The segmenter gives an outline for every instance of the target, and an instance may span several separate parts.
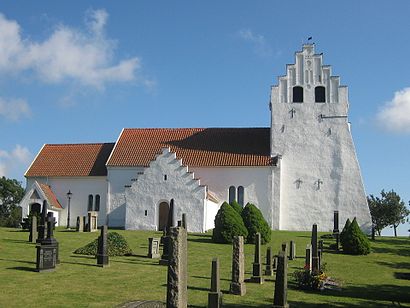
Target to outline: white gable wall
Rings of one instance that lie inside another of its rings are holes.
[[[87,216],[88,196],[92,193],[95,203],[95,195],[100,194],[100,210],[98,213],[98,226],[106,223],[106,207],[107,185],[106,176],[102,176],[100,177],[32,177],[27,179],[27,187],[29,190],[35,181],[49,185],[63,208],[60,212],[59,219],[59,225],[66,226],[67,220],[67,208],[68,204],[67,193],[70,190],[72,194],[70,205],[70,227],[75,227],[77,216]]]
[[[145,169],[144,174],[139,176],[137,181],[133,182],[131,187],[125,189],[125,229],[157,230],[159,217],[159,204],[164,201],[167,202],[174,198],[174,221],[181,220],[183,213],[186,213],[187,219],[188,231],[193,232],[205,232],[205,225],[204,208],[206,204],[206,188],[200,185],[200,181],[194,178],[194,174],[188,171],[187,167],[182,165],[181,160],[176,159],[176,155],[166,148],[161,155],[158,155],[155,160],[151,162],[149,167]]]

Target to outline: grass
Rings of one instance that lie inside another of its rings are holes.
[[[113,307],[122,303],[135,300],[154,300],[165,301],[167,268],[158,264],[158,259],[147,259],[148,237],[161,237],[161,232],[115,230],[126,237],[134,253],[133,257],[110,257],[110,268],[98,268],[94,257],[72,254],[74,250],[94,240],[100,234],[96,233],[78,233],[58,229],[55,235],[60,244],[60,255],[61,263],[54,272],[40,273],[35,272],[36,245],[28,242],[28,232],[7,228],[0,228],[0,307]],[[410,238],[378,238],[372,245],[372,254],[365,256],[352,256],[340,254],[326,249],[331,241],[325,240],[324,260],[327,264],[327,273],[343,282],[342,291],[304,291],[298,290],[290,275],[294,270],[304,267],[304,249],[310,241],[310,232],[297,232],[273,231],[271,245],[274,253],[278,251],[282,242],[292,240],[296,242],[297,260],[289,261],[288,294],[288,302],[293,307],[410,307]],[[211,242],[211,234],[190,234],[188,239],[189,259],[188,297],[190,307],[206,307],[210,281],[211,261],[213,257],[219,257],[220,263],[221,288],[224,293],[224,307],[271,307],[273,302],[274,277],[267,277],[263,285],[246,283],[247,294],[242,297],[228,294],[231,272],[231,245],[215,244]],[[246,263],[246,277],[251,277],[254,245],[245,245]],[[266,248],[265,244],[262,249],[264,255]]]

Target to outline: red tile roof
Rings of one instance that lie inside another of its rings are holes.
[[[114,146],[114,143],[100,143],[96,144],[48,144],[44,145],[24,176],[28,177],[61,176],[106,176],[107,172],[105,164]]]
[[[39,183],[39,185],[41,189],[44,193],[47,199],[48,204],[53,207],[62,209],[63,208],[56,197],[50,186],[47,185],[42,183]]]
[[[161,128],[157,129],[124,129],[106,166],[147,166],[164,147],[170,147],[171,151],[176,153],[177,157],[183,159],[183,164],[191,167],[214,166],[267,166],[277,163],[270,156],[270,128],[186,128],[166,129]]]

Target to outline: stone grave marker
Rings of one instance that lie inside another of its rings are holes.
[[[276,254],[273,258],[273,270],[276,271],[277,269],[278,260],[278,256]]]
[[[208,294],[208,308],[220,308],[222,304],[222,293],[220,290],[220,284],[219,263],[219,259],[215,257],[212,261],[211,276],[211,289],[209,293]]]
[[[312,269],[312,245],[310,244],[308,244],[306,248],[305,259],[305,269],[309,270],[310,272]]]
[[[78,232],[83,232],[84,230],[84,221],[85,219],[83,217],[79,216],[77,217],[76,230]]]
[[[38,272],[51,271],[55,270],[56,265],[58,260],[58,242],[54,239],[53,234],[53,229],[55,221],[54,217],[52,212],[49,212],[46,219],[47,223],[47,234],[46,238],[36,245],[37,252],[36,263],[36,271]]]
[[[187,231],[187,222],[186,213],[183,213],[182,216],[182,227],[186,229]]]
[[[294,260],[296,257],[296,245],[294,241],[290,241],[289,259],[290,260]]]
[[[324,241],[323,240],[319,240],[318,243],[318,250],[319,250],[323,251],[324,245]]]
[[[278,257],[278,264],[276,274],[275,284],[274,297],[273,307],[276,308],[290,307],[287,303],[287,256],[284,251],[280,251]]]
[[[46,224],[47,206],[47,202],[45,199],[43,202],[41,215],[40,218],[40,222],[38,226],[38,236],[36,242],[36,243],[40,243],[45,239],[46,235]]]
[[[159,262],[160,265],[168,265],[169,259],[170,241],[170,237],[168,236],[164,236],[162,237],[163,247],[162,254],[160,259]]]
[[[236,295],[240,295],[242,296],[246,294],[246,286],[244,280],[244,271],[245,273],[244,264],[244,240],[243,236],[234,236],[233,241],[232,264],[232,277],[230,285],[230,293]]]
[[[249,281],[250,282],[262,284],[263,282],[262,272],[261,255],[260,250],[261,252],[261,236],[259,232],[255,234],[255,249],[253,267],[253,274]]]
[[[160,238],[154,238],[150,237],[149,240],[148,257],[149,258],[159,258],[160,256],[160,250],[159,252],[160,244]]]
[[[98,231],[98,227],[97,222],[98,212],[94,211],[89,211],[88,214],[88,227],[87,231],[89,232],[93,232]]]
[[[185,229],[181,227],[173,227],[169,229],[170,246],[169,244],[169,256],[167,282],[167,307],[172,308],[183,308],[187,307],[188,300],[187,299],[187,280],[188,276],[187,265],[187,233]]]
[[[272,249],[269,245],[269,247],[267,247],[266,256],[266,265],[264,274],[267,276],[273,276],[273,272],[272,255]]]
[[[38,238],[37,223],[37,218],[34,214],[32,217],[31,215],[31,224],[29,238],[29,242],[34,243],[36,243],[36,239]]]
[[[312,247],[312,271],[316,271],[319,270],[318,250],[318,246],[317,229],[317,224],[313,224],[312,229],[311,243]]]
[[[97,265],[101,267],[107,267],[109,266],[108,245],[107,241],[108,229],[107,225],[103,225],[101,228],[101,233],[98,241],[97,256]]]

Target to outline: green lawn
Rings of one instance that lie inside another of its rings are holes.
[[[134,252],[135,256],[110,258],[110,268],[97,268],[95,258],[89,256],[73,255],[73,251],[95,239],[100,233],[78,233],[58,229],[55,235],[60,243],[60,255],[61,263],[54,272],[40,273],[35,272],[35,244],[28,243],[28,233],[16,229],[0,228],[0,307],[112,307],[128,301],[137,300],[158,300],[165,301],[167,268],[158,264],[158,260],[146,258],[148,242],[148,237],[160,237],[161,233],[141,231],[117,231],[125,236]],[[298,290],[289,275],[288,303],[294,307],[410,307],[410,239],[403,238],[378,238],[372,245],[372,253],[367,256],[350,256],[335,253],[326,249],[330,241],[325,241],[324,261],[327,265],[327,273],[343,282],[342,291],[311,292]],[[224,293],[224,307],[269,307],[273,304],[274,277],[267,277],[264,285],[246,284],[247,294],[242,297],[226,294],[229,287],[231,271],[231,245],[213,244],[210,239],[210,234],[189,234],[188,242],[189,252],[188,265],[189,269],[188,296],[190,307],[205,307],[207,303],[207,293],[210,286],[211,259],[219,256],[221,269],[221,286]],[[310,242],[310,232],[294,232],[274,231],[271,244],[274,254],[278,251],[282,242],[295,240],[297,249],[297,259],[288,263],[289,273],[303,266],[306,243]],[[253,245],[245,245],[246,261],[246,277],[250,277],[253,258]],[[266,245],[262,249],[264,257],[266,250]]]

